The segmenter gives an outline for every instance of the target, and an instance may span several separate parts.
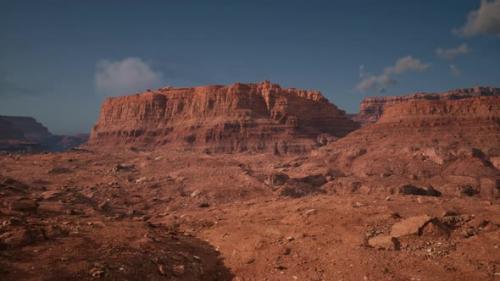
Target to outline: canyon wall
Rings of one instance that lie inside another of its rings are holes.
[[[109,98],[102,105],[100,116],[91,133],[89,145],[110,146],[123,145],[156,147],[162,145],[171,145],[186,148],[201,148],[208,152],[273,151],[277,153],[298,153],[307,151],[330,140],[343,136],[357,128],[357,124],[346,117],[345,113],[330,102],[317,91],[310,91],[291,88],[287,89],[267,81],[257,84],[246,84],[238,83],[227,86],[206,86],[191,88],[164,88],[130,96]]]
[[[404,102],[415,100],[454,100],[482,96],[500,96],[500,88],[484,87],[473,87],[475,88],[456,89],[440,93],[426,93],[422,92],[401,96],[372,97],[368,97],[363,100],[360,105],[360,112],[352,118],[354,120],[363,124],[374,123],[381,117],[384,111],[385,107]]]
[[[339,189],[350,190],[366,189],[362,192],[374,192],[378,190],[389,190],[393,192],[402,185],[431,186],[441,192],[460,196],[465,189],[485,197],[500,197],[500,98],[497,91],[490,88],[476,88],[451,91],[442,96],[419,94],[411,98],[405,97],[388,97],[385,101],[392,101],[383,105],[383,111],[376,122],[368,124],[333,143],[320,148],[299,167],[301,174],[322,173],[329,174],[336,179],[334,183]]]

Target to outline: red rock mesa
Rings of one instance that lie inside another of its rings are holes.
[[[500,96],[500,88],[484,87],[474,87],[476,88],[456,89],[441,93],[425,93],[421,92],[403,96],[370,97],[365,98],[360,105],[360,111],[353,119],[363,124],[376,122],[382,115],[386,106],[412,100],[452,100],[461,99],[469,97],[486,96]]]
[[[259,84],[244,84],[238,83],[228,86],[206,86],[191,88],[164,88],[130,96],[109,98],[103,104],[98,122],[92,130],[89,144],[103,146],[127,145],[155,147],[159,145],[172,145],[187,148],[200,148],[210,152],[271,151],[282,153],[300,153],[344,135],[357,128],[357,124],[347,118],[344,112],[331,103],[317,91],[310,91],[291,88],[286,89],[266,81]]]

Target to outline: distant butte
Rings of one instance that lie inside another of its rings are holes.
[[[0,115],[0,152],[4,151],[11,152],[25,152],[62,151],[76,147],[87,141],[88,137],[88,134],[69,135],[54,135],[42,124],[32,117],[20,116],[4,116]]]
[[[473,88],[456,89],[438,93],[429,93],[421,92],[400,96],[391,96],[369,97],[365,98],[361,103],[359,113],[352,118],[354,120],[363,124],[374,123],[381,117],[386,107],[408,101],[421,100],[454,100],[472,97],[487,96],[500,96],[500,88],[486,87],[475,87]]]
[[[358,127],[357,123],[350,120],[345,113],[327,100],[320,92],[281,87],[268,81],[260,83],[245,84],[237,83],[227,86],[216,85],[191,88],[165,88],[129,96],[109,98],[103,104],[98,122],[92,129],[89,144],[97,147],[106,146],[132,146],[155,147],[167,145],[185,148],[200,148],[208,152],[272,151],[276,153],[299,153],[308,151],[331,140],[344,136]]]

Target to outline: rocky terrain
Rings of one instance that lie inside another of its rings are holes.
[[[78,146],[86,142],[88,138],[88,134],[70,135],[54,135],[44,126],[33,118],[32,117],[14,116],[0,116],[0,151],[17,152],[63,151]]]
[[[318,95],[299,90],[274,90],[290,98],[284,111],[245,106],[261,100],[261,87],[277,87],[263,84],[220,86],[204,88],[166,90],[107,100],[88,146],[74,151],[45,154],[9,154],[0,156],[0,276],[6,280],[328,280],[498,280],[500,276],[500,166],[500,99],[499,95],[475,94],[458,98],[421,98],[405,100],[386,106],[378,120],[344,136],[350,127],[343,113]],[[228,123],[234,111],[238,117],[242,109],[254,125],[252,133],[243,134],[240,127],[226,137],[205,142],[198,140],[210,127]],[[239,143],[235,140],[268,130],[276,133],[264,139],[265,147],[255,146],[255,139]],[[284,130],[271,112],[287,112],[286,116],[296,116],[297,124]],[[216,112],[196,110],[207,95],[221,102]],[[274,153],[274,139],[286,140],[287,145],[305,153]],[[333,125],[318,123],[312,130],[300,127],[321,114],[338,122]],[[170,95],[183,97],[189,94],[196,103],[184,100],[182,109],[192,113],[172,114],[180,102],[169,102]],[[317,135],[326,134],[340,138],[318,143]],[[197,135],[190,148],[184,141],[185,134]],[[309,103],[315,110],[291,106],[295,102]],[[168,134],[160,124],[177,125]],[[232,109],[221,116],[222,108]],[[236,149],[238,143],[249,149]]]
[[[98,147],[113,145],[157,147],[163,145],[203,150],[207,152],[240,152],[245,151],[285,153],[299,153],[306,152],[333,139],[343,136],[358,127],[356,123],[350,120],[345,113],[332,104],[318,92],[294,89],[286,89],[266,81],[259,84],[244,84],[238,83],[228,86],[207,86],[192,88],[166,88],[130,96],[107,99],[102,107],[100,117],[91,134],[89,144]]]
[[[320,173],[341,176],[332,186],[337,189],[341,186],[346,189],[359,189],[366,193],[384,191],[395,193],[402,182],[426,188],[435,187],[440,193],[452,195],[469,194],[477,194],[486,198],[498,198],[500,185],[499,163],[500,149],[500,96],[473,96],[459,99],[415,99],[384,107],[384,113],[376,123],[368,125],[329,145],[316,150],[313,156],[304,161],[304,169],[298,173]]]

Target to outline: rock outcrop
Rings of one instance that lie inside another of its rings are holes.
[[[4,151],[17,152],[21,151],[28,152],[53,151],[62,151],[79,145],[87,141],[89,135],[77,135],[73,136],[61,135],[53,135],[47,128],[32,117],[18,116],[0,116],[0,151]]]
[[[191,88],[164,88],[130,96],[109,98],[103,104],[98,122],[92,129],[89,144],[96,146],[111,146],[122,145],[155,147],[163,145],[170,145],[185,148],[201,148],[208,152],[273,151],[277,153],[300,153],[344,135],[357,128],[356,123],[347,118],[344,112],[331,103],[317,91],[282,88],[278,85],[266,81],[259,84],[244,84],[238,83],[228,86],[206,86]]]
[[[323,170],[325,174],[332,174],[336,179],[332,186],[342,186],[342,176],[355,176],[357,184],[351,186],[353,190],[359,191],[368,186],[364,192],[372,192],[378,188],[395,193],[400,186],[407,184],[431,188],[444,194],[462,195],[464,189],[474,190],[475,195],[487,197],[500,197],[500,173],[497,162],[500,155],[500,96],[490,88],[476,88],[472,90],[454,91],[449,93],[468,93],[466,94],[447,94],[442,97],[434,94],[417,94],[417,98],[395,97],[386,99],[399,101],[383,105],[383,113],[376,123],[368,124],[345,137],[314,152],[314,156],[307,160],[301,167],[300,174],[311,174]]]
[[[40,123],[31,117],[17,116],[0,116],[0,129],[2,133],[0,135],[0,139],[24,138],[25,140],[37,142],[42,140],[47,137],[51,135],[48,129]]]
[[[500,96],[500,88],[484,87],[473,87],[475,88],[457,89],[441,93],[423,93],[423,92],[411,94],[403,96],[370,97],[365,98],[361,103],[359,113],[351,118],[354,120],[362,124],[375,123],[382,115],[386,107],[397,104],[415,100],[428,100],[432,101],[441,100],[441,101],[462,99],[471,97],[488,96]]]

